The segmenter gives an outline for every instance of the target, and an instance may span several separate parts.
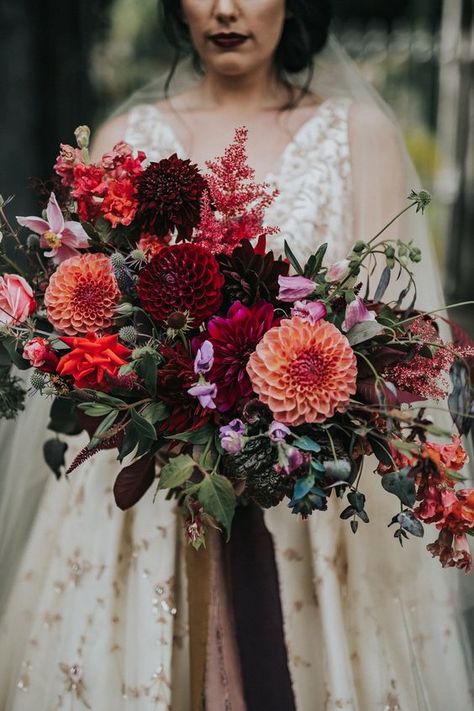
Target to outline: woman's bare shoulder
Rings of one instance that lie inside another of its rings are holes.
[[[353,136],[362,135],[367,138],[370,137],[373,141],[382,142],[387,140],[391,141],[396,140],[398,133],[396,125],[384,111],[375,104],[353,101],[350,106],[349,111],[349,125]]]
[[[103,154],[108,152],[119,142],[124,140],[126,132],[128,120],[128,114],[124,113],[107,120],[93,133],[91,152],[91,156],[93,161],[100,159]]]

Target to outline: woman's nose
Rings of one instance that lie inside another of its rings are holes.
[[[214,9],[215,15],[218,21],[225,24],[229,23],[234,22],[238,19],[239,12],[238,7],[238,3],[233,0],[216,0]]]

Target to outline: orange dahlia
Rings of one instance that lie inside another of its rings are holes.
[[[56,329],[69,335],[101,331],[113,325],[115,307],[120,297],[120,293],[109,258],[104,255],[87,253],[64,261],[52,276],[45,294],[45,301],[48,311],[48,319]]]
[[[278,421],[294,425],[324,421],[336,412],[344,409],[350,396],[356,392],[356,359],[347,339],[335,326],[323,320],[313,324],[297,317],[281,321],[280,325],[267,331],[248,361],[247,370],[254,389],[260,400],[269,406]]]

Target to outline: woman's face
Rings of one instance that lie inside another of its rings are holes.
[[[285,0],[181,0],[183,18],[188,26],[193,44],[206,70],[223,75],[237,77],[251,74],[265,66],[270,66],[281,36],[285,19]]]

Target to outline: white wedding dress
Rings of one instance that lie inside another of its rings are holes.
[[[4,711],[78,711],[86,707],[98,711],[187,711],[192,707],[189,696],[186,580],[179,514],[161,494],[153,504],[153,487],[135,508],[124,513],[114,505],[112,488],[119,466],[112,451],[101,453],[59,483],[50,475],[1,629],[0,707]],[[441,569],[425,550],[425,541],[411,540],[402,551],[387,524],[398,509],[397,500],[383,491],[373,466],[368,465],[360,486],[368,496],[369,526],[361,526],[356,536],[339,517],[340,503],[331,499],[328,512],[317,512],[304,523],[283,505],[265,512],[265,522],[273,537],[279,579],[289,668],[297,711],[467,711],[473,707],[472,684],[455,617],[455,610],[448,581],[456,572]],[[302,260],[327,240],[331,261],[344,256],[352,240],[353,177],[348,122],[351,106],[347,99],[327,99],[287,146],[269,181],[279,187],[280,195],[268,213],[268,223],[278,225],[282,232],[270,242],[276,252],[281,252],[285,237]],[[131,109],[125,139],[154,161],[175,152],[185,157],[174,133],[154,106],[144,105]],[[83,437],[70,439],[68,457],[72,458],[85,441]],[[29,466],[42,466],[38,450]],[[26,458],[17,476],[28,476]],[[208,711],[230,708],[222,698],[222,705]]]

